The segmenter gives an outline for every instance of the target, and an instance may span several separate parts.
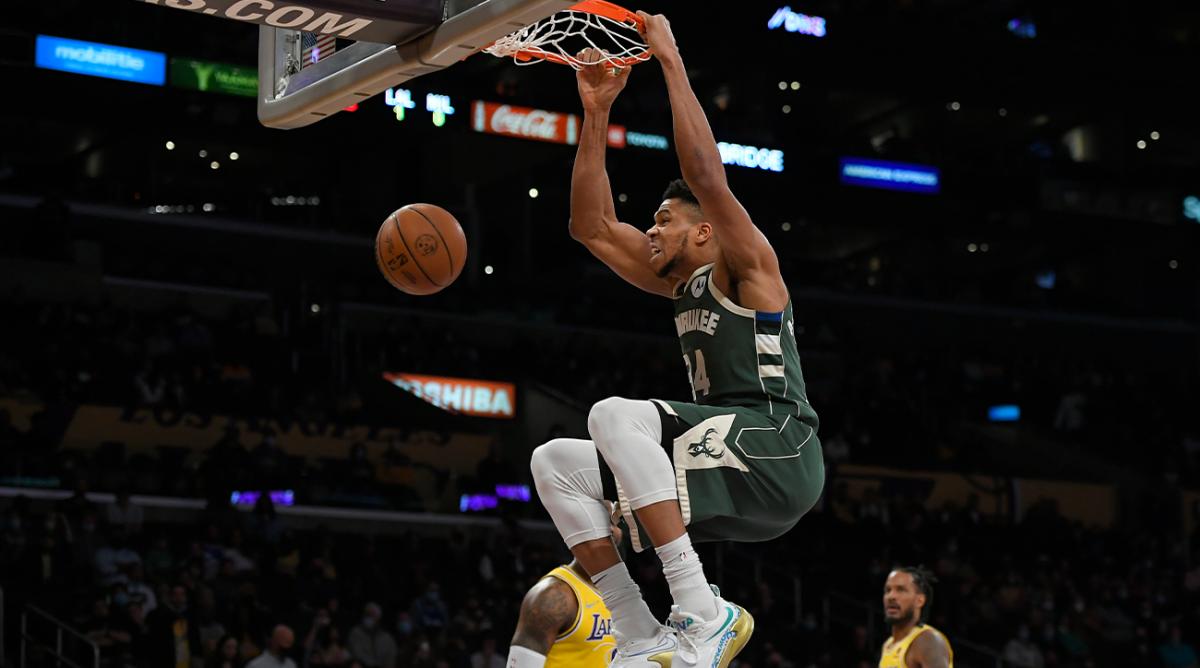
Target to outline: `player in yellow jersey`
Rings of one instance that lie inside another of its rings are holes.
[[[889,574],[885,584],[883,598],[885,619],[891,627],[892,634],[884,643],[878,668],[953,668],[953,653],[948,641],[943,634],[925,622],[932,603],[933,585],[936,580],[931,572],[922,567],[897,567]]]
[[[522,602],[517,628],[512,640],[506,668],[608,668],[617,641],[612,634],[612,617],[599,592],[595,590],[590,578],[577,561],[572,560],[570,564],[553,569],[539,580],[529,591]],[[614,544],[620,545],[623,535],[620,527],[614,524],[612,528]]]
[[[612,632],[611,616],[599,593],[595,591],[588,576],[575,560],[570,565],[557,567],[536,583],[527,594],[522,604],[519,619],[510,650],[507,668],[606,668],[616,645]]]

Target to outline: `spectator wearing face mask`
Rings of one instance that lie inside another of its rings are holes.
[[[379,605],[372,603],[365,605],[362,621],[352,629],[348,637],[348,647],[351,654],[368,668],[396,668],[397,645],[391,633],[381,628],[382,611]]]
[[[418,627],[424,630],[439,631],[446,627],[450,617],[449,612],[441,597],[440,588],[437,582],[429,582],[425,594],[419,598],[413,603],[412,616]]]

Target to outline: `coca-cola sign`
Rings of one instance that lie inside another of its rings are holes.
[[[474,101],[472,105],[472,127],[479,132],[571,145],[577,145],[581,119],[577,115],[485,101]],[[612,148],[626,148],[624,126],[609,125],[606,143]]]
[[[476,101],[473,105],[473,126],[475,131],[571,145],[577,144],[578,136],[579,118],[575,115],[504,104]]]
[[[625,148],[626,144],[626,130],[624,126],[610,124],[608,127],[607,142],[608,146],[615,148]]]

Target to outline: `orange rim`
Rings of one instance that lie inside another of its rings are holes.
[[[623,23],[629,24],[637,29],[639,33],[644,32],[645,28],[644,20],[635,13],[621,6],[602,0],[583,0],[569,9],[589,13],[605,17]]]
[[[584,0],[568,8],[569,11],[576,11],[588,13],[604,17],[627,25],[637,30],[641,35],[645,30],[645,21],[634,12],[605,0]],[[536,58],[551,62],[569,66],[570,62],[557,54],[539,50],[522,50],[513,55],[517,60],[526,61]],[[607,59],[601,62],[620,67],[627,67],[644,61],[645,58],[624,57]],[[646,55],[651,52],[647,48]]]

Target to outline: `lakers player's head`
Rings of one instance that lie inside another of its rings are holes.
[[[651,246],[650,266],[660,278],[674,276],[686,279],[696,268],[717,260],[718,246],[711,223],[707,221],[698,200],[689,187],[682,179],[676,179],[669,184],[654,215],[654,223],[647,231]]]
[[[933,588],[936,579],[933,574],[922,566],[913,567],[899,566],[890,572],[885,582],[883,595],[884,617],[889,624],[896,626],[911,623],[924,623],[927,619],[928,612],[932,604]]]

